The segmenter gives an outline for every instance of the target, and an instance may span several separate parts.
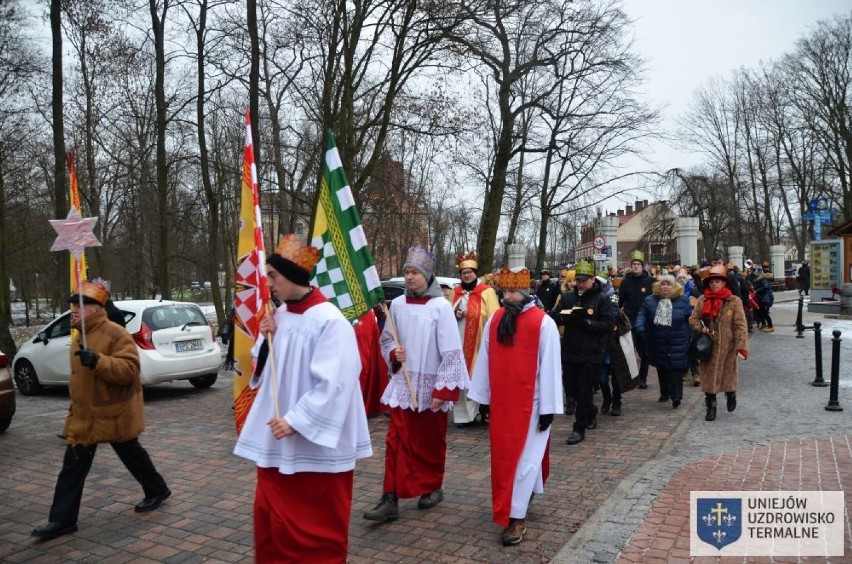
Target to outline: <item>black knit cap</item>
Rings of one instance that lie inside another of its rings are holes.
[[[273,253],[268,256],[266,261],[268,265],[272,266],[277,272],[292,282],[300,286],[310,286],[310,273],[288,259],[276,253]]]

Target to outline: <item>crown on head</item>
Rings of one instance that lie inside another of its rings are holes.
[[[515,271],[510,270],[504,266],[495,276],[495,277],[501,289],[510,291],[519,289],[530,290],[531,279],[529,270],[525,268]]]
[[[629,254],[629,257],[631,262],[636,261],[643,262],[643,264],[645,260],[645,256],[644,253],[640,250],[636,249]]]
[[[457,255],[456,260],[457,264],[456,265],[457,270],[471,269],[476,270],[478,269],[478,254],[474,251],[466,251]]]
[[[591,277],[595,277],[595,268],[594,264],[584,260],[579,260],[575,266],[576,275],[586,276]]]
[[[81,285],[82,287],[82,292],[79,286],[73,293],[69,302],[77,302],[81,293],[84,299],[84,303],[96,303],[101,306],[105,305],[109,297],[109,292],[102,282],[96,281],[83,281]]]
[[[275,251],[275,253],[288,260],[307,272],[311,272],[314,267],[319,260],[320,256],[320,251],[316,248],[304,244],[297,235],[291,233],[282,237]]]
[[[404,264],[407,266],[413,266],[428,273],[433,273],[434,270],[435,258],[433,254],[420,247],[417,246],[409,248]]]
[[[111,282],[102,278],[98,277],[99,278],[92,279],[91,282],[96,284],[100,284],[103,285],[109,295],[111,292]]]

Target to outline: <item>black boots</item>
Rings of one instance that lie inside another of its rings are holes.
[[[735,392],[725,392],[727,402],[727,412],[731,412],[735,410],[737,405],[736,396]]]
[[[716,412],[717,408],[716,395],[707,393],[705,395],[705,404],[707,409],[705,419],[707,421],[714,421],[716,418]]]
[[[395,520],[399,517],[398,500],[395,493],[391,492],[383,494],[379,504],[373,509],[364,513],[363,517],[368,520],[384,522]]]

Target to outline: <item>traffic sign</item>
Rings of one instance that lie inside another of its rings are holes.
[[[605,238],[601,235],[596,235],[593,240],[593,245],[594,249],[598,250],[602,250],[605,247],[606,243]]]
[[[593,260],[598,261],[605,261],[609,259],[610,257],[606,254],[600,253],[598,253],[593,255]]]

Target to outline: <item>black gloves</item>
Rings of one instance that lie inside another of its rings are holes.
[[[80,363],[84,366],[94,369],[99,361],[99,354],[92,350],[86,348],[82,348],[74,353],[74,354],[80,357]]]
[[[549,428],[552,423],[553,419],[553,414],[540,414],[538,422],[539,422],[538,426],[538,430],[541,432],[545,431]]]

